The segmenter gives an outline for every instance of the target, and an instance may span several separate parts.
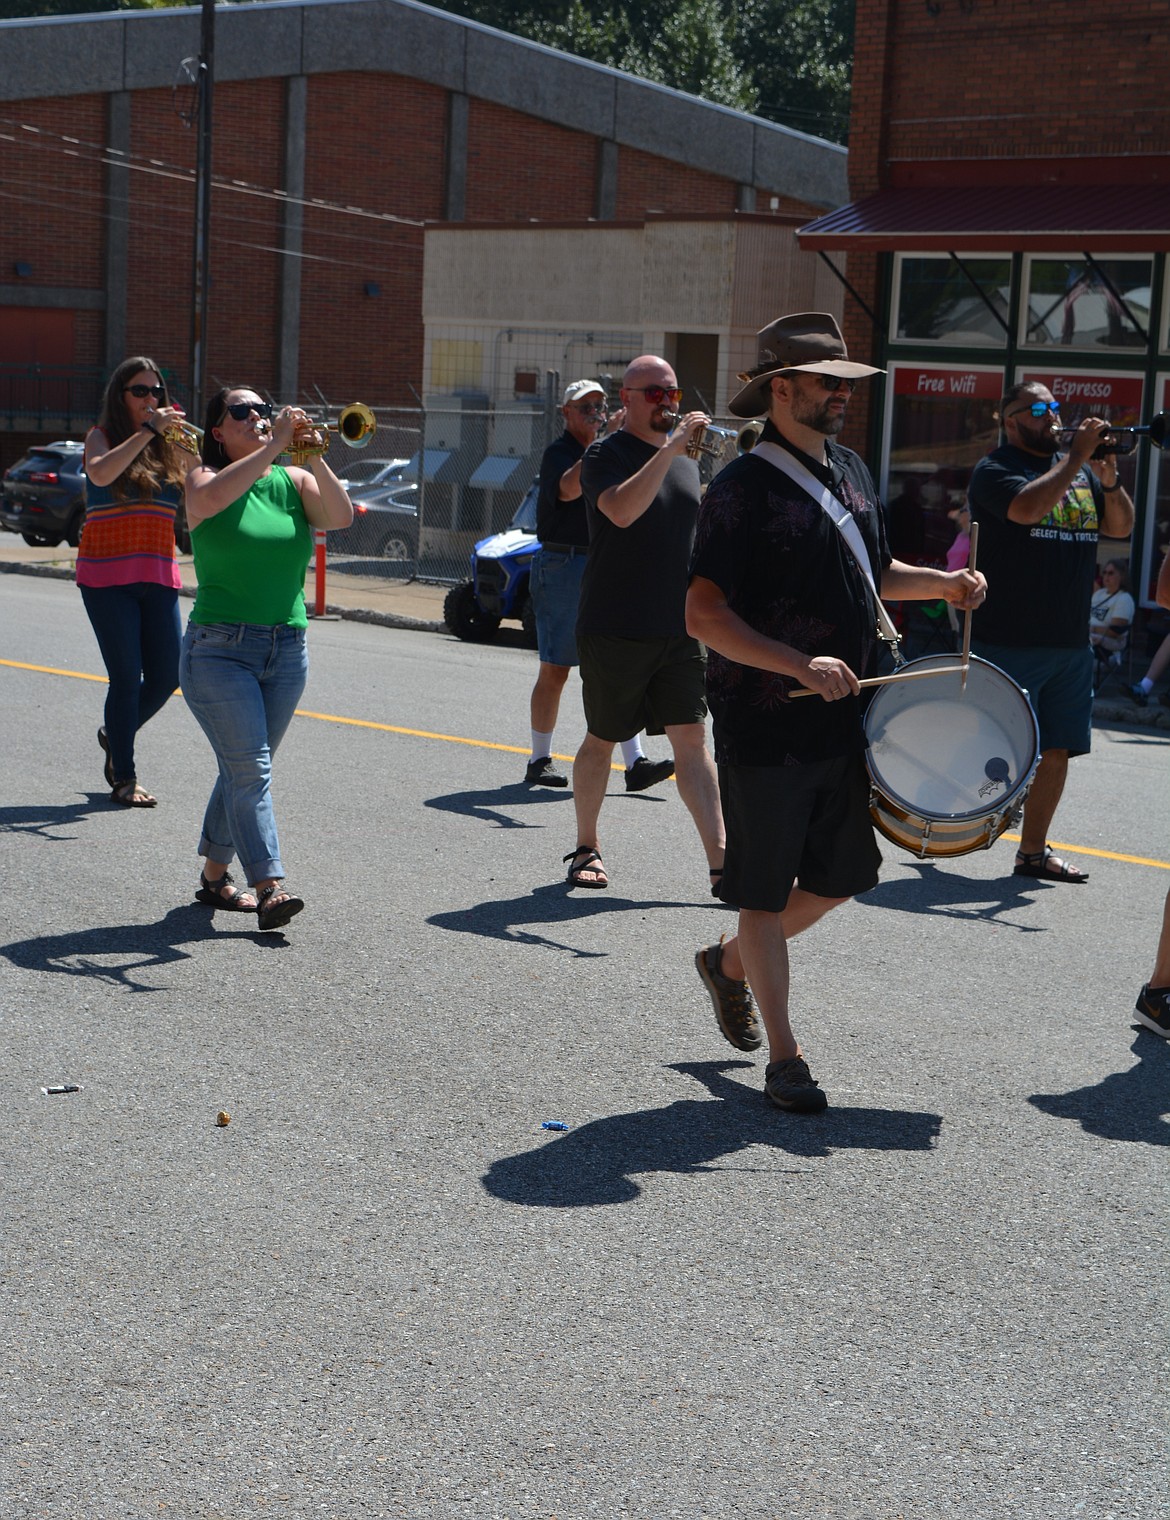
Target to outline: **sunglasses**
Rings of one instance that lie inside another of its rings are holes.
[[[166,392],[164,385],[147,386],[142,383],[125,387],[125,391],[137,399],[142,399],[151,396],[160,401],[165,400]]]
[[[661,386],[645,386],[643,387],[625,387],[632,392],[640,392],[645,395],[647,402],[653,406],[661,405],[667,402],[676,405],[680,402],[683,394],[681,388],[668,388]]]
[[[237,422],[244,421],[254,412],[262,419],[270,419],[272,415],[272,405],[265,402],[248,402],[231,403],[225,407],[225,413]]]
[[[1027,408],[1021,408],[1005,416],[1005,421],[1009,417],[1021,416],[1028,414],[1037,419],[1043,418],[1050,414],[1058,415],[1060,411],[1060,404],[1054,401],[1049,403],[1035,402]]]
[[[582,403],[577,403],[572,407],[583,415],[602,416],[606,416],[608,411],[606,404]]]
[[[856,390],[857,381],[853,379],[830,375],[819,375],[815,377],[826,392],[834,393],[843,387],[851,394]]]

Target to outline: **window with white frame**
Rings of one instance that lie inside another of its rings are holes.
[[[896,257],[894,287],[895,299],[891,335],[895,341],[991,347],[1006,347],[1011,295],[1011,258],[1007,255],[900,254]]]
[[[1080,255],[1038,254],[1025,258],[1020,341],[1026,347],[1064,347],[1100,351],[1144,349],[1148,344],[1154,260],[1141,256],[1114,256],[1088,262]]]

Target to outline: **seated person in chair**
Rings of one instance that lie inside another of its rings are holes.
[[[1102,587],[1093,594],[1090,607],[1089,639],[1100,663],[1107,663],[1110,656],[1125,651],[1135,611],[1135,603],[1128,589],[1127,562],[1110,558],[1102,569]]]

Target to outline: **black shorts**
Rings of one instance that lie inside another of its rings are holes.
[[[667,727],[704,722],[707,712],[705,697],[705,658],[700,643],[687,636],[653,640],[638,640],[586,633],[577,639],[584,710],[589,733],[606,741],[623,742],[644,730],[647,734],[662,734]]]
[[[869,780],[862,751],[854,755],[794,766],[763,767],[719,765],[719,786],[727,837],[725,864],[719,894],[724,901],[739,908],[768,912],[782,912],[794,884],[817,896],[846,899],[876,886],[881,859],[869,813]]]

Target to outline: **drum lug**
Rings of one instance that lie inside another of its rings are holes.
[[[922,829],[921,844],[918,854],[918,859],[924,859],[928,858],[929,846],[932,832],[933,822],[929,819],[924,819]]]

